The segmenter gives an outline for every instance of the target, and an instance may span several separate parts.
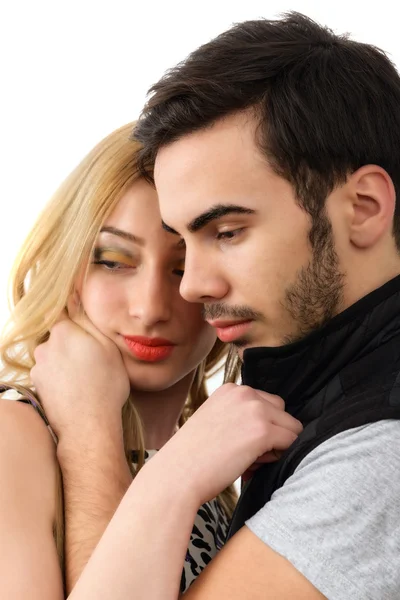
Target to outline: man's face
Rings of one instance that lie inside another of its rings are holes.
[[[223,341],[232,342],[240,348],[259,346],[278,346],[300,338],[319,326],[337,312],[342,299],[343,278],[340,272],[329,221],[325,219],[326,232],[317,253],[311,246],[308,237],[312,220],[296,201],[291,185],[273,172],[255,145],[256,124],[248,115],[237,114],[218,122],[211,128],[188,135],[158,151],[155,169],[155,179],[163,222],[185,239],[186,245],[185,271],[180,290],[185,300],[204,303],[205,318],[217,328],[217,334]]]

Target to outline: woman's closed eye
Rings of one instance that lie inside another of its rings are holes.
[[[131,257],[117,250],[96,248],[94,254],[93,264],[101,266],[107,270],[114,271],[119,271],[119,270],[136,268],[137,264]]]

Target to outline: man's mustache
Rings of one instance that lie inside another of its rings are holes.
[[[202,311],[202,313],[204,320],[214,320],[222,318],[233,319],[231,320],[240,319],[257,320],[263,318],[262,314],[244,305],[236,305],[230,306],[223,303],[205,304]]]

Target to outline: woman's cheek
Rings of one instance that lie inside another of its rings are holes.
[[[107,324],[111,316],[115,310],[116,302],[115,291],[112,286],[108,285],[102,281],[90,280],[82,287],[81,299],[83,307],[87,315],[94,325],[100,328]]]
[[[213,328],[201,319],[194,331],[192,331],[192,335],[191,344],[193,348],[196,355],[196,358],[199,362],[205,358],[209,353],[213,347],[216,341],[217,337],[216,333],[214,328]]]

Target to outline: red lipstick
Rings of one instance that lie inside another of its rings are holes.
[[[135,357],[142,361],[151,362],[155,362],[163,360],[169,357],[172,353],[175,346],[171,341],[163,338],[153,338],[142,336],[123,336],[124,341],[131,352]]]

